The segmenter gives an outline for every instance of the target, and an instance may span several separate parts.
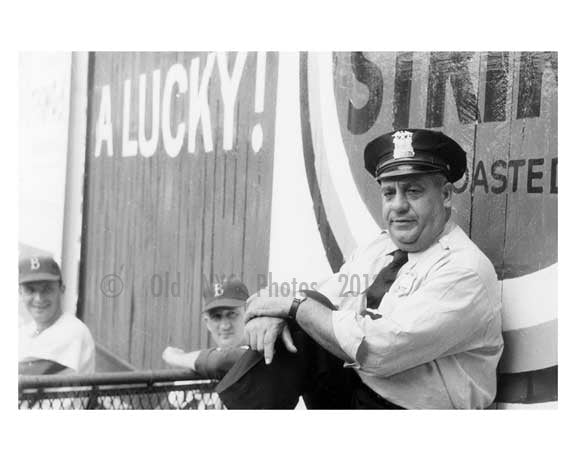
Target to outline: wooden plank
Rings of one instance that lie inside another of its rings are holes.
[[[470,225],[472,239],[491,260],[499,274],[503,274],[504,262],[504,247],[506,224],[506,211],[508,196],[507,185],[509,181],[507,167],[510,156],[510,139],[512,104],[513,72],[513,55],[509,53],[483,53],[480,72],[482,78],[479,106],[481,112],[485,117],[483,123],[478,125],[477,132],[474,168],[469,179],[468,189],[472,191],[473,196]],[[504,94],[504,99],[492,97],[491,88],[498,88],[499,92]]]
[[[458,142],[467,153],[468,171],[472,174],[475,163],[478,120],[478,98],[480,83],[480,57],[478,53],[458,52],[432,52],[430,58],[428,77],[428,88],[426,118],[426,128],[439,128]],[[466,232],[470,234],[470,220],[473,191],[467,188],[463,189],[457,186],[463,185],[461,181],[455,185],[457,193],[453,202],[453,218]]]
[[[247,219],[244,234],[243,279],[251,292],[256,289],[258,274],[266,274],[268,270],[268,261],[269,247],[263,245],[270,240],[270,229],[269,222],[271,211],[271,193],[267,192],[272,190],[273,170],[274,118],[261,116],[253,120],[252,123],[245,126],[246,132],[246,139],[251,139],[250,133],[255,127],[257,123],[261,124],[264,135],[262,147],[259,151],[255,151],[253,146],[248,151],[248,161],[255,167],[250,169],[251,175],[247,178],[249,189],[246,205],[248,209],[246,216],[253,219]],[[278,60],[276,53],[267,53],[267,60],[264,114],[270,113],[276,105],[276,95]],[[259,257],[265,252],[266,258]],[[240,117],[241,121],[248,118]]]
[[[217,60],[210,73],[204,69],[214,56],[207,53],[95,53],[94,74],[89,93],[91,123],[88,128],[87,173],[88,194],[85,200],[84,301],[89,325],[99,343],[139,368],[162,368],[161,352],[168,343],[194,348],[210,344],[201,318],[203,283],[215,273],[241,273],[244,266],[241,250],[246,237],[244,223],[246,196],[238,193],[249,189],[245,173],[251,130],[258,119],[268,131],[264,142],[270,156],[257,175],[269,177],[268,183],[256,182],[250,187],[269,188],[251,192],[256,205],[249,228],[259,225],[258,245],[251,244],[249,270],[265,270],[267,266],[270,217],[270,203],[262,208],[260,196],[271,196],[271,187],[277,58],[269,59],[264,111],[259,113],[255,108],[257,54],[249,53],[234,101],[233,150],[223,149],[224,107],[232,101],[224,101]],[[169,133],[161,127],[158,143],[152,157],[145,158],[140,149],[135,156],[122,157],[122,136],[125,81],[131,80],[128,139],[138,141],[140,75],[145,75],[147,83],[145,125],[147,139],[152,131],[152,76],[155,69],[160,71],[161,98],[170,97]],[[190,94],[206,75],[210,81],[207,92],[213,148],[206,153],[201,122],[196,131],[196,152],[188,152]],[[96,129],[100,115],[103,87],[110,90],[113,156],[107,156],[106,146],[96,158]],[[125,284],[124,291],[115,298],[105,297],[99,289],[100,280],[108,273],[118,273]],[[180,152],[166,152],[166,136],[173,136],[182,121],[186,130]],[[185,68],[186,88],[164,90],[168,70],[179,72]],[[228,60],[228,79],[235,65],[236,53],[220,56]],[[191,73],[192,64],[198,64],[199,81],[195,82]],[[154,277],[158,286],[152,286]]]
[[[557,224],[558,220],[557,197],[557,186],[554,182],[555,170],[555,162],[558,156],[557,147],[557,78],[550,62],[557,58],[555,54],[545,53],[529,53],[530,56],[538,58],[537,66],[541,66],[542,76],[541,93],[538,94],[538,116],[516,119],[512,122],[511,159],[511,192],[509,197],[505,252],[507,271],[507,277],[513,277],[536,271],[557,262]],[[522,59],[526,52],[518,55],[515,71],[520,76],[514,94],[518,95],[522,81],[526,76],[522,75]],[[523,101],[516,95],[519,115],[529,113],[531,100]],[[528,77],[536,79],[531,73]]]

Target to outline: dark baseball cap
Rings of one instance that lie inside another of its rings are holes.
[[[57,263],[51,256],[43,255],[39,255],[35,256],[28,256],[19,260],[19,284],[31,282],[44,281],[61,281],[62,277],[60,269]]]
[[[225,280],[222,282],[217,282],[213,283],[204,290],[205,305],[204,306],[203,313],[218,307],[239,307],[245,304],[250,295],[246,286],[240,280]]]
[[[439,131],[420,129],[404,129],[387,133],[376,138],[367,145],[364,152],[365,169],[378,180],[387,178],[417,174],[438,173],[443,173],[450,182],[455,182],[462,177],[466,169],[466,153],[458,143],[448,136]]]

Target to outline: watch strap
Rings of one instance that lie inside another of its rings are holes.
[[[295,297],[293,300],[288,313],[288,318],[294,320],[295,322],[297,312],[300,305],[303,302],[308,298],[305,297],[301,298]]]
[[[338,310],[338,309],[330,300],[330,299],[320,292],[313,290],[301,290],[300,292],[306,296],[306,298],[309,298],[323,305],[333,311]]]

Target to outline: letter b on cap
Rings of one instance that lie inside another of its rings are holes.
[[[38,270],[40,267],[40,263],[37,257],[34,257],[30,258],[30,269],[33,270]]]
[[[214,296],[217,297],[222,295],[224,291],[221,283],[215,283],[214,286]]]

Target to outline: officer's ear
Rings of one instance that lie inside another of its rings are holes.
[[[442,185],[442,192],[443,204],[444,208],[451,208],[452,206],[452,200],[454,188],[452,183],[451,183],[447,181]]]
[[[64,283],[62,281],[60,284],[60,290],[61,294],[64,294],[66,289],[66,287]]]

